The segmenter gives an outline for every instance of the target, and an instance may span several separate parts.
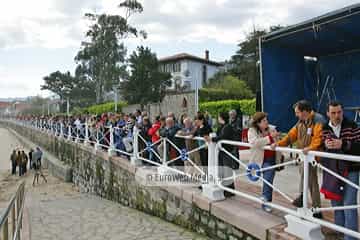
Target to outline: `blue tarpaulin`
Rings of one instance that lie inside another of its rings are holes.
[[[315,110],[325,114],[327,103],[331,100],[337,100],[343,103],[344,107],[355,107],[360,106],[360,4],[356,4],[293,26],[288,27],[269,34],[261,38],[260,55],[261,53],[263,111],[268,112],[270,122],[275,125],[282,131],[286,131],[297,122],[292,108],[293,104],[299,100],[304,99],[311,101]],[[354,117],[355,113],[350,111],[345,114],[350,118]]]

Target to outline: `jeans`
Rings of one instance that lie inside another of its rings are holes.
[[[348,210],[336,210],[335,213],[335,224],[346,228],[354,231],[358,231],[358,214],[357,209],[350,209]],[[357,205],[357,189],[356,189],[351,186],[347,184],[345,184],[344,188],[344,192],[343,199],[340,201],[336,201],[332,200],[331,203],[332,207],[340,206]],[[347,179],[357,185],[359,184],[359,172],[355,171],[351,171],[347,177]],[[344,240],[355,240],[356,238],[349,236],[345,235],[345,236]]]
[[[272,187],[267,184],[264,182],[263,181],[263,186],[262,195],[267,201],[271,202],[272,200],[272,195],[273,191]],[[275,174],[275,169],[271,169],[263,172],[262,171],[263,177],[268,183],[273,184],[273,182]],[[262,168],[266,168],[275,165],[275,157],[270,157],[272,158],[268,158],[264,159],[262,166]]]

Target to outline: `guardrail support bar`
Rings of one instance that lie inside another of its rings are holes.
[[[225,199],[223,190],[217,186],[219,176],[218,175],[217,166],[218,168],[218,158],[219,154],[216,154],[216,143],[212,142],[208,142],[208,170],[204,172],[208,175],[206,178],[208,182],[207,183],[202,185],[202,194],[206,197],[213,201],[218,201],[223,200]],[[212,138],[216,136],[216,134],[211,132],[210,137]]]
[[[298,237],[305,240],[320,240],[325,239],[321,231],[321,227],[320,225],[300,218],[295,216],[290,215],[286,215],[285,218],[288,224],[288,226],[285,231]],[[308,154],[304,156],[303,153],[300,157],[304,159],[303,163],[304,165],[303,196],[303,208],[298,209],[298,212],[302,215],[312,215],[312,212],[308,208],[308,197],[309,175],[309,165],[314,159],[314,155]]]

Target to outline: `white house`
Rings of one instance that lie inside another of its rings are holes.
[[[176,89],[193,90],[197,88],[195,87],[202,88],[203,84],[208,82],[209,78],[213,77],[217,72],[221,70],[222,64],[209,59],[209,51],[205,50],[205,58],[203,58],[184,53],[179,54],[159,59],[160,67],[160,71],[171,73],[172,77],[172,86],[168,89]]]

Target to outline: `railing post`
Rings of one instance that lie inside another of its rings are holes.
[[[8,240],[8,225],[9,221],[8,223],[8,218],[7,218],[4,223],[3,227],[2,231],[3,229],[2,239],[4,240]]]
[[[140,166],[142,165],[142,161],[138,159],[139,157],[139,153],[138,149],[139,145],[138,143],[139,135],[139,130],[135,125],[133,132],[133,153],[131,157],[131,164],[135,166]]]
[[[89,123],[85,122],[85,138],[84,143],[85,145],[89,145],[89,129],[88,124]]]
[[[63,138],[64,136],[64,131],[63,126],[64,128],[62,121],[60,124],[60,137]]]
[[[290,215],[286,215],[285,218],[288,224],[288,226],[285,231],[298,237],[301,239],[318,240],[324,239],[321,230],[321,225],[305,220],[301,218]],[[312,212],[308,207],[308,197],[309,175],[309,164],[313,162],[315,159],[314,155],[310,154],[305,155],[300,153],[300,156],[303,161],[303,170],[304,174],[303,185],[303,207],[298,209],[299,214],[303,216],[312,217]]]
[[[80,141],[79,137],[79,133],[80,129],[78,125],[75,126],[76,135],[75,139],[75,143],[79,143]]]
[[[11,214],[12,230],[12,236],[14,236],[16,228],[16,224],[15,211],[15,205],[13,205]]]
[[[304,161],[303,163],[304,165],[303,170],[304,174],[303,183],[303,213],[307,214],[309,210],[308,207],[308,195],[309,177],[309,164],[312,160],[315,157],[311,155],[307,155],[304,157]]]
[[[71,128],[70,124],[68,127],[68,136],[67,138],[70,142],[72,138]]]
[[[99,138],[99,128],[96,128],[96,144],[94,146],[94,150],[97,151],[101,149]]]
[[[110,156],[114,156],[115,152],[114,137],[114,129],[112,125],[110,125],[110,139],[109,139],[110,141],[108,151],[108,155]],[[135,153],[135,150],[134,151]]]
[[[202,185],[202,194],[208,198],[213,201],[218,201],[223,200],[225,199],[223,190],[217,186],[218,182],[218,169],[217,171],[218,165],[218,155],[220,154],[216,154],[216,143],[211,141],[208,144],[208,169],[204,172],[207,174],[206,178],[208,182],[207,183]],[[216,137],[216,133],[211,133],[209,138],[212,138]]]

